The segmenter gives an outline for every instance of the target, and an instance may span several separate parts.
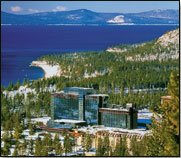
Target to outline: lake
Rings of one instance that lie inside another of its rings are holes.
[[[157,38],[168,31],[173,29],[178,28],[178,26],[164,25],[157,26],[139,25],[136,26],[132,25],[133,26],[1,26],[1,79],[1,85],[6,86],[11,82],[15,84],[18,80],[21,82],[26,78],[32,80],[40,78],[44,76],[44,72],[40,68],[34,67],[29,67],[32,60],[35,60],[39,57],[46,54],[57,53],[67,53],[87,51],[97,51],[104,50],[108,47],[113,46],[119,44],[127,44],[140,43],[156,39]]]

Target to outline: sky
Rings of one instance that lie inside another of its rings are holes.
[[[133,13],[152,10],[161,9],[179,9],[179,1],[128,1],[79,1],[73,2],[75,1],[1,1],[1,11],[3,11],[16,14],[28,14],[41,12],[54,11],[54,12],[59,11],[66,11],[80,9],[88,9],[97,12],[107,12],[128,13]]]

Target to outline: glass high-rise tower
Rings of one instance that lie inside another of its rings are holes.
[[[98,109],[104,107],[105,109],[108,105],[108,95],[104,94],[93,94],[85,96],[85,120],[88,124],[95,125],[99,125],[101,124],[100,119],[100,113]]]
[[[62,91],[57,93],[53,93],[52,95],[51,104],[51,124],[52,126],[54,121],[55,122],[60,124],[69,123],[71,124],[71,122],[75,125],[79,123],[86,123],[90,125],[103,125],[107,127],[111,127],[126,128],[132,129],[137,127],[137,113],[136,108],[132,107],[125,109],[121,109],[109,108],[108,104],[108,100],[109,96],[106,94],[95,94],[95,90],[93,88],[73,87],[67,87]]]
[[[85,96],[91,94],[95,93],[93,88],[74,87],[66,87],[63,92],[57,93],[52,94],[51,111],[51,117],[53,120],[58,119],[66,119],[81,120],[85,120]]]

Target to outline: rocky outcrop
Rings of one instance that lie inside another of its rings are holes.
[[[178,29],[168,32],[159,38],[158,39],[156,43],[156,44],[160,44],[161,46],[166,47],[172,45],[179,45],[179,29]]]
[[[161,61],[171,59],[179,59],[179,29],[175,29],[177,30],[170,31],[166,33],[156,40],[157,41],[153,44],[152,49],[153,50],[152,53],[149,53],[145,51],[144,53],[140,54],[139,53],[134,55],[126,56],[126,60],[129,61],[150,61],[157,60]]]

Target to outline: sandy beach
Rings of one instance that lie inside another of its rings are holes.
[[[48,78],[55,76],[60,76],[61,74],[61,70],[59,65],[53,65],[53,66],[48,64],[46,61],[32,61],[32,64],[31,62],[30,66],[34,66],[42,68],[45,73],[45,76],[43,77]]]

